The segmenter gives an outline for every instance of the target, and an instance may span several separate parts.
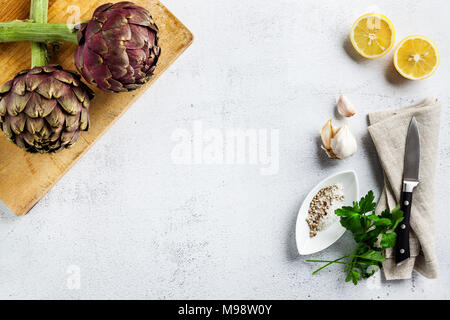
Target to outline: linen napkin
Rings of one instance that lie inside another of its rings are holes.
[[[411,120],[414,115],[418,123],[421,142],[421,148],[420,171],[419,175],[420,183],[414,191],[411,212],[411,219],[410,244],[411,258],[401,265],[396,265],[393,249],[387,249],[385,253],[386,261],[382,264],[386,280],[409,279],[412,275],[413,269],[428,278],[437,278],[438,274],[437,260],[435,251],[434,230],[434,183],[440,121],[441,104],[437,99],[429,98],[419,104],[394,110],[382,111],[369,114],[369,132],[375,145],[382,168],[384,172],[385,182],[379,202],[376,209],[377,215],[387,208],[392,210],[399,203],[402,186],[405,147],[407,132]]]

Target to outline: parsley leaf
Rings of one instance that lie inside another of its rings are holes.
[[[369,260],[379,262],[383,262],[386,260],[383,256],[380,251],[370,250],[361,255],[356,256],[358,257],[367,260]]]
[[[396,240],[396,236],[397,236],[395,232],[390,232],[392,233],[387,233],[382,235],[382,240],[381,238],[380,246],[383,248],[391,248],[395,246]]]
[[[371,212],[374,210],[375,210],[376,204],[374,201],[374,195],[373,191],[369,191],[367,195],[360,200],[359,205],[360,211],[358,212],[362,214],[366,213]]]
[[[379,216],[374,213],[376,206],[375,197],[373,191],[369,191],[359,202],[353,202],[353,206],[345,206],[335,211],[335,214],[339,216],[341,225],[352,233],[357,246],[352,254],[340,258],[332,261],[316,260],[305,260],[308,262],[316,262],[327,263],[323,266],[312,273],[315,274],[326,268],[332,264],[344,264],[347,273],[346,282],[352,282],[356,285],[363,278],[368,278],[381,268],[381,263],[386,260],[382,253],[382,249],[394,247],[396,242],[396,234],[394,230],[403,219],[403,213],[398,205],[392,212],[388,209],[384,210]],[[345,259],[349,260],[344,263]]]

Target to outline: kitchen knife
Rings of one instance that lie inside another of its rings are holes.
[[[395,251],[396,255],[396,263],[401,264],[410,258],[409,236],[410,226],[411,205],[412,205],[413,192],[419,183],[420,148],[420,136],[417,122],[415,117],[413,117],[410,123],[407,134],[405,152],[403,178],[403,182],[400,207],[404,214],[404,219],[398,226],[396,230],[397,238]]]

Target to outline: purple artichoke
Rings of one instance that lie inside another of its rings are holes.
[[[89,83],[97,85],[102,90],[114,92],[125,92],[137,89],[147,82],[153,75],[160,53],[160,48],[158,44],[158,29],[147,10],[130,2],[121,2],[114,4],[105,4],[97,8],[89,22],[81,24],[78,33],[79,46],[74,57],[76,67],[82,75]]]
[[[57,152],[74,144],[78,139],[82,131],[87,131],[89,124],[89,109],[90,101],[93,97],[93,92],[80,80],[80,76],[74,72],[66,71],[61,67],[56,65],[51,65],[22,71],[11,80],[0,87],[0,127],[9,140],[28,152],[35,153],[50,153]]]

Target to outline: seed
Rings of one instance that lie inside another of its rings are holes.
[[[308,210],[308,216],[306,220],[308,224],[310,231],[310,237],[314,237],[322,228],[322,226],[319,227],[320,223],[324,217],[329,215],[331,207],[337,199],[337,201],[343,199],[343,196],[334,192],[340,188],[335,184],[334,185],[330,185],[323,188],[314,196],[310,203]]]

